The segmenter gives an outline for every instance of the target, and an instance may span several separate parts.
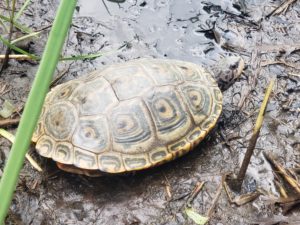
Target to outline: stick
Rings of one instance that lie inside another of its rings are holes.
[[[5,127],[13,125],[17,125],[19,123],[20,119],[21,118],[17,118],[13,119],[6,119],[0,120],[0,127]]]
[[[217,203],[222,191],[223,185],[223,181],[222,181],[219,186],[217,190],[217,192],[212,202],[212,204],[208,211],[207,210],[207,214],[206,214],[208,218],[211,218],[212,216]]]
[[[34,168],[38,171],[40,172],[44,171],[42,169],[36,161],[35,161],[27,152],[25,156],[26,158],[30,163],[33,167]],[[15,139],[15,136],[5,130],[0,128],[0,135],[7,139],[12,143],[14,143]]]
[[[197,183],[191,194],[188,199],[186,205],[188,206],[186,207],[191,207],[193,201],[199,193],[203,187],[205,183],[206,182],[197,182]]]
[[[264,116],[268,102],[271,93],[273,88],[274,83],[274,79],[272,79],[266,91],[264,99],[259,112],[251,139],[250,139],[248,147],[238,175],[234,182],[233,182],[231,186],[233,190],[240,191],[241,189],[242,184],[245,177],[248,166],[250,162],[251,157],[253,154],[260,131],[263,122]]]
[[[272,15],[277,15],[281,13],[286,11],[288,7],[296,1],[297,0],[288,0],[286,1],[284,0],[283,3],[282,3],[274,10],[265,17],[267,17],[274,16]]]
[[[287,171],[283,168],[281,164],[275,161],[273,157],[269,154],[264,153],[264,155],[266,158],[270,163],[277,171],[276,172],[282,175],[282,176],[290,185],[296,192],[300,194],[300,185],[294,178],[289,175]]]
[[[25,60],[31,60],[31,59],[30,57],[26,55],[14,54],[10,54],[6,57],[8,57],[8,59]],[[0,55],[0,60],[5,60],[5,56],[7,55]]]

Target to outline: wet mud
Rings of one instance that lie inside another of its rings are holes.
[[[210,1],[188,0],[128,0],[119,2],[94,0],[87,1],[79,0],[68,37],[63,52],[65,56],[103,52],[103,56],[92,60],[60,61],[55,74],[66,73],[59,83],[79,77],[104,65],[125,61],[141,57],[149,57],[185,60],[204,65],[211,68],[231,52],[241,55],[246,63],[246,68],[241,78],[224,93],[223,113],[216,127],[195,150],[180,159],[150,170],[128,175],[93,178],[66,173],[57,169],[54,162],[45,159],[36,154],[33,145],[30,150],[31,155],[42,165],[44,172],[40,173],[34,170],[26,160],[7,219],[5,224],[91,224],[124,225],[151,224],[159,225],[196,224],[184,213],[184,207],[191,192],[199,181],[205,181],[204,189],[194,199],[192,206],[198,213],[205,215],[211,205],[224,174],[237,171],[241,163],[248,144],[265,89],[272,78],[276,78],[275,87],[268,106],[264,123],[249,168],[243,190],[244,192],[262,188],[265,194],[251,202],[239,207],[230,203],[223,190],[209,224],[228,225],[253,224],[261,218],[272,218],[276,215],[282,215],[282,210],[268,200],[270,196],[280,196],[274,184],[274,176],[271,168],[261,152],[272,152],[285,167],[292,168],[300,164],[300,43],[299,39],[300,27],[300,2],[296,1],[284,11],[275,16],[272,12],[280,5],[281,1],[261,0],[220,0]],[[0,76],[0,85],[6,85],[8,89],[0,95],[0,106],[6,98],[21,108],[25,102],[38,65],[32,62],[11,60],[8,67]],[[45,29],[40,38],[32,40],[26,44],[30,52],[41,55],[55,12],[59,1],[33,1],[26,11],[22,22],[35,30]],[[3,169],[10,147],[9,142],[0,137],[0,173]],[[287,216],[300,216],[299,209],[295,208]],[[1,54],[5,53],[2,45]],[[9,129],[14,132],[14,126]]]

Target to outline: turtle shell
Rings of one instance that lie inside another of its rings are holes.
[[[39,122],[32,139],[36,144],[37,152],[41,155],[52,159],[60,163],[74,166],[81,169],[94,170],[110,173],[120,173],[144,169],[158,165],[174,159],[188,152],[198,144],[215,125],[222,109],[222,94],[210,73],[201,66],[187,62],[174,60],[150,59],[140,59],[124,63],[107,66],[103,69],[95,71],[84,77],[61,84],[52,89],[47,96]]]

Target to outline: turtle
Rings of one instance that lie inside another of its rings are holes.
[[[223,66],[229,64],[219,63],[216,71],[220,76],[216,82],[210,71],[203,66],[189,62],[171,59],[138,59],[106,66],[89,74],[54,87],[47,95],[32,141],[36,143],[36,150],[41,156],[53,159],[59,168],[69,172],[91,176],[97,176],[105,174],[119,174],[151,168],[173,160],[189,152],[197,146],[214,127],[222,111],[222,89],[224,89],[241,74],[245,63],[241,58],[232,57],[234,63],[224,70]]]

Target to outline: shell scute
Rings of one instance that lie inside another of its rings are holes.
[[[172,154],[168,152],[166,147],[159,147],[157,148],[156,148],[149,153],[150,157],[150,160],[153,165],[157,165],[164,162],[169,161],[172,159]]]
[[[54,152],[52,157],[55,161],[66,164],[73,164],[74,162],[74,150],[73,145],[67,142],[58,142],[55,146]]]
[[[115,80],[112,84],[112,86],[119,100],[123,100],[130,99],[132,98],[141,96],[141,94],[146,92],[152,88],[152,80],[144,74],[133,74],[129,76],[122,76]]]
[[[81,83],[80,81],[69,81],[69,82],[62,84],[59,85],[54,88],[53,89],[47,96],[45,101],[48,102],[57,102],[63,100],[68,100],[71,95],[72,95],[74,91]]]
[[[75,146],[74,151],[74,165],[79,168],[93,170],[99,169],[98,164],[98,162],[96,154],[90,152],[83,149],[77,148]]]
[[[156,85],[169,85],[176,84],[182,82],[182,79],[180,71],[172,64],[163,61],[159,63],[154,64],[150,62],[145,60],[142,64],[148,76],[150,76],[154,81]]]
[[[210,116],[210,114],[212,106],[214,100],[212,98],[211,94],[207,89],[207,87],[199,83],[195,84],[186,83],[188,84],[181,85],[180,88],[184,98],[185,98],[186,102],[196,124],[197,125],[201,124],[204,121]]]
[[[205,82],[205,84],[207,80],[205,75],[204,74],[206,71],[202,66],[196,65],[192,63],[187,62],[177,61],[177,63],[175,65],[178,71],[180,71],[180,72],[182,76],[185,81],[200,82]]]
[[[202,141],[206,134],[206,131],[201,130],[199,127],[197,127],[193,129],[187,137],[187,140],[191,143],[192,147],[192,148],[199,144]]]
[[[120,173],[126,171],[123,164],[123,160],[121,156],[121,154],[114,152],[108,152],[106,153],[100,154],[98,158],[99,169],[104,172],[111,173]]]
[[[52,155],[55,149],[54,147],[55,145],[55,141],[50,137],[46,135],[43,135],[42,137],[38,139],[36,146],[36,149],[39,154],[43,156],[48,158],[52,157]]]
[[[184,138],[168,146],[169,152],[171,152],[173,156],[173,158],[177,158],[185,154],[191,150],[192,145]]]
[[[185,134],[191,125],[191,119],[187,113],[187,112],[180,96],[176,91],[174,87],[170,86],[164,86],[155,89],[147,94],[145,100],[148,108],[152,115],[156,129],[156,133],[159,139],[170,141],[179,137]]]
[[[151,124],[151,120],[148,112],[143,102],[138,99],[137,100],[133,100],[121,102],[119,105],[112,110],[110,120],[111,126],[110,126],[112,134],[113,140],[113,150],[117,152],[129,154],[133,154],[148,151],[150,145],[154,142],[154,138],[153,129]]]
[[[73,105],[66,101],[61,101],[57,103],[50,105],[46,107],[44,116],[45,130],[47,134],[57,140],[68,140],[72,134],[75,129],[77,123],[78,117],[76,108]]]
[[[110,84],[104,79],[101,76],[100,78],[86,83],[75,90],[71,97],[71,102],[75,105],[77,105],[79,109],[79,114],[83,116],[103,114],[105,113],[114,106],[118,104],[119,102]]]
[[[92,152],[97,154],[110,150],[111,146],[111,144],[109,130],[106,117],[102,115],[98,115],[100,116],[91,116],[81,117],[78,122],[77,127],[72,138],[72,143],[76,146],[80,148],[85,149]]]
[[[123,160],[125,167],[126,170],[129,171],[135,170],[139,170],[150,167],[151,165],[147,156],[147,154],[142,154],[128,155],[124,155],[123,153]]]

